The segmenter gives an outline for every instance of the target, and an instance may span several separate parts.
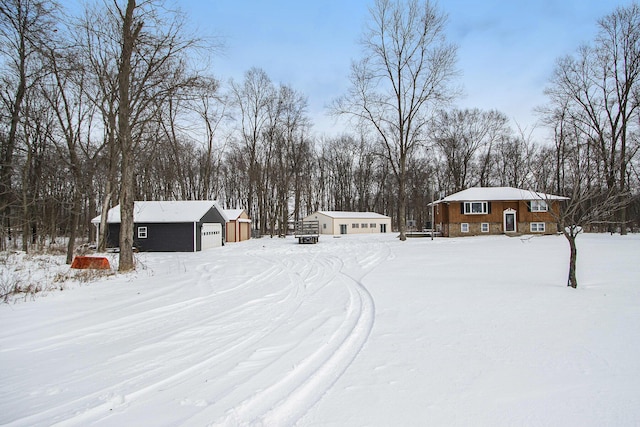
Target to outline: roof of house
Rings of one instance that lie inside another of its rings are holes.
[[[318,213],[322,214],[335,219],[346,219],[344,218],[353,219],[385,219],[390,217],[378,213],[372,212],[360,212],[338,211],[318,211]]]
[[[474,201],[505,201],[528,200],[567,200],[567,197],[537,192],[510,187],[474,187],[452,194],[434,203],[449,202]]]
[[[226,221],[229,221],[224,211],[216,201],[134,201],[134,221],[141,223],[162,223],[185,222],[198,222],[213,206],[217,209]],[[108,210],[107,219],[107,223],[121,223],[120,210],[120,206],[118,205]],[[98,216],[92,219],[92,223],[99,223],[102,216]]]

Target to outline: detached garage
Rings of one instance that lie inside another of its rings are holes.
[[[140,251],[173,252],[193,252],[224,245],[224,225],[227,221],[224,211],[215,201],[135,201],[134,206],[134,246]],[[107,218],[108,238],[107,247],[114,248],[119,247],[120,219],[120,205],[108,210]],[[91,221],[99,228],[101,216],[98,216]],[[101,234],[98,228],[98,236]]]
[[[358,212],[336,211],[318,211],[302,219],[305,221],[319,221],[320,234],[361,234],[384,233],[391,231],[391,218],[374,212]]]

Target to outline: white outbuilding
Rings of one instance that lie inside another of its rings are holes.
[[[336,211],[318,211],[302,219],[305,221],[319,221],[320,234],[328,234],[332,235],[345,234],[366,234],[391,232],[391,218],[381,214],[373,212],[358,212]]]

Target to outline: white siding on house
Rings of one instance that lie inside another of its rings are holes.
[[[372,212],[354,212],[332,211],[318,211],[304,218],[305,221],[314,220],[319,221],[320,233],[332,235],[347,234],[369,234],[384,232],[391,232],[391,218],[387,216]],[[345,233],[340,232],[345,231]]]

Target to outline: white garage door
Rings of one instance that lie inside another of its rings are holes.
[[[202,251],[210,248],[222,246],[222,228],[221,224],[217,223],[206,223],[202,225],[201,246]]]

